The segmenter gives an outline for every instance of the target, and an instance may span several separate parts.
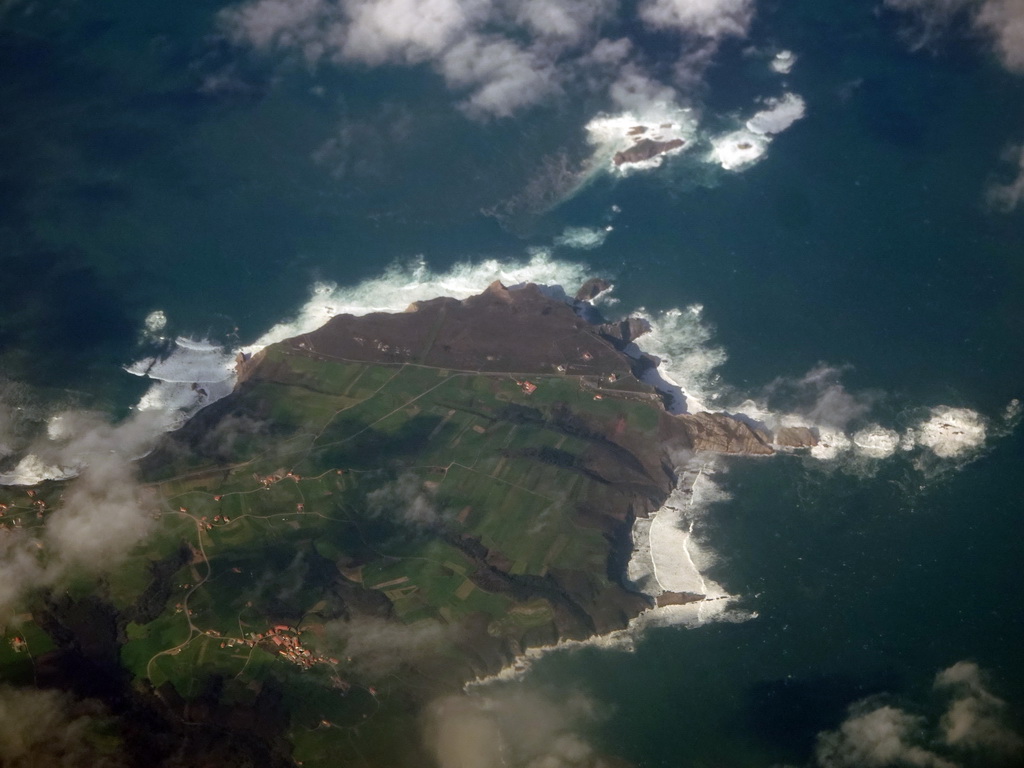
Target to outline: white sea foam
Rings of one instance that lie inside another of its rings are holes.
[[[917,427],[914,434],[917,443],[927,448],[940,458],[949,458],[958,457],[977,449],[984,444],[987,434],[987,426],[985,420],[976,412],[970,409],[941,406],[931,409],[930,416]]]
[[[52,441],[59,441],[67,439],[71,437],[68,416],[65,412],[53,415],[48,421],[46,428],[48,438]]]
[[[551,653],[571,651],[589,647],[625,652],[634,652],[637,643],[648,630],[669,627],[691,629],[713,623],[741,623],[758,617],[757,613],[731,608],[734,597],[727,595],[682,605],[670,605],[651,608],[638,614],[625,628],[579,640],[564,639],[553,644],[526,648],[513,662],[492,675],[482,676],[466,683],[463,688],[467,691],[494,683],[521,680],[527,675],[536,661]]]
[[[851,417],[864,415],[870,407],[839,387],[831,387],[809,413],[789,413],[773,411],[763,403],[748,399],[737,405],[724,403],[722,383],[715,370],[727,359],[724,350],[711,344],[712,328],[702,317],[702,307],[695,305],[684,310],[674,309],[655,315],[642,310],[632,314],[648,319],[653,329],[626,350],[635,355],[645,352],[662,359],[659,367],[645,372],[644,381],[670,396],[669,410],[675,413],[724,412],[741,416],[773,432],[784,427],[807,427],[814,433],[818,441],[808,452],[811,457],[825,462],[849,458],[886,459],[897,453],[926,449],[942,460],[968,455],[984,445],[988,437],[1006,434],[1019,424],[1024,408],[1016,398],[1008,404],[1001,418],[994,426],[974,410],[941,406],[932,408],[929,416],[916,427],[900,433],[891,427],[874,423],[850,433],[836,423],[837,412]]]
[[[164,418],[153,422],[156,432],[176,429],[201,408],[227,395],[232,391],[235,381],[234,360],[236,355],[209,341],[177,337],[173,349],[166,357],[143,359],[127,367],[127,372],[150,379],[154,382],[136,406],[136,410],[162,413]]]
[[[590,250],[601,247],[614,227],[607,226],[605,227],[568,227],[553,241],[554,245],[584,250]]]
[[[812,447],[810,453],[812,457],[822,460],[833,460],[851,449],[852,443],[849,437],[840,431],[818,429],[818,444]]]
[[[757,112],[744,123],[744,127],[710,139],[712,148],[707,160],[719,165],[726,170],[738,170],[749,166],[764,156],[771,141],[771,137],[787,129],[798,120],[804,117],[806,110],[805,102],[800,96],[792,93],[786,93],[780,98],[772,98],[765,101],[766,108]]]
[[[773,71],[782,74],[789,74],[792,70],[797,60],[797,56],[792,51],[786,50],[782,50],[775,54],[771,62],[770,66]]]
[[[1010,430],[1015,429],[1020,422],[1024,408],[1020,400],[1015,398],[1010,401],[1004,409],[1003,416],[1004,428]]]
[[[230,394],[235,384],[235,359],[239,352],[252,354],[275,342],[315,330],[336,314],[365,315],[375,311],[390,312],[403,311],[413,302],[446,296],[462,299],[479,293],[497,279],[511,287],[531,282],[550,287],[553,294],[558,294],[556,285],[574,289],[592,275],[585,265],[552,259],[547,251],[537,250],[526,261],[507,263],[493,259],[474,264],[459,264],[444,272],[433,272],[423,259],[390,268],[383,275],[346,288],[330,283],[316,283],[309,299],[291,319],[276,324],[254,342],[234,351],[207,340],[177,337],[169,355],[142,359],[128,366],[125,371],[154,381],[135,407],[135,411],[147,413],[153,441],[162,432],[173,430],[202,408]],[[51,466],[35,455],[25,455],[11,472],[0,476],[0,484],[33,485],[48,479],[65,479],[79,473],[81,466]],[[147,316],[142,333],[156,333],[166,327],[167,317],[161,310]],[[53,440],[60,439],[59,428],[52,424],[47,428]]]
[[[189,383],[221,381],[231,377],[233,368],[233,355],[222,347],[211,342],[177,337],[172,353],[163,358],[150,358],[138,361],[125,369],[130,373],[160,381]]]
[[[646,519],[640,518],[636,520],[632,534],[635,549],[627,566],[627,577],[634,587],[654,596],[667,592],[682,592],[703,595],[707,601],[729,596],[720,586],[703,575],[714,561],[714,554],[695,539],[695,528],[711,503],[729,498],[713,482],[714,464],[708,460],[692,461],[680,470],[679,482],[662,507]]]
[[[939,406],[930,409],[929,415],[916,426],[905,430],[902,434],[895,429],[877,424],[871,424],[852,433],[798,414],[777,413],[751,399],[728,409],[730,413],[740,414],[763,425],[773,432],[781,427],[802,426],[810,428],[818,436],[818,444],[810,449],[809,456],[824,461],[836,461],[848,456],[872,459],[886,459],[899,452],[926,450],[940,459],[958,458],[969,455],[983,446],[989,437],[1007,434],[1019,421],[1021,406],[1015,399],[1007,406],[1002,419],[995,428],[981,415],[970,409]]]
[[[786,93],[780,98],[767,99],[765,103],[767,108],[758,112],[746,122],[747,129],[755,134],[766,135],[772,135],[780,133],[805,116],[806,105],[801,96],[791,93]]]
[[[276,324],[252,343],[230,351],[210,342],[179,337],[169,358],[139,361],[128,368],[129,372],[158,381],[137,405],[140,410],[162,410],[174,414],[173,421],[179,423],[200,408],[229,394],[234,384],[234,361],[239,351],[254,354],[269,345],[317,329],[333,316],[340,314],[364,315],[374,312],[401,312],[414,302],[445,296],[462,299],[479,293],[497,279],[510,286],[533,282],[544,285],[577,287],[591,275],[583,265],[553,259],[546,251],[536,251],[527,262],[510,263],[488,260],[475,264],[461,264],[443,272],[433,272],[422,259],[403,265],[395,265],[377,277],[347,288],[325,282],[315,284],[307,301],[292,318]]]
[[[137,361],[126,370],[154,381],[135,409],[163,416],[148,422],[153,424],[154,439],[159,432],[174,429],[201,408],[229,394],[235,383],[234,361],[238,352],[254,353],[270,344],[314,330],[339,312],[360,315],[378,311],[402,311],[414,302],[444,295],[462,299],[478,293],[496,279],[510,286],[531,282],[574,289],[592,275],[585,265],[553,259],[547,251],[535,250],[529,259],[515,264],[489,260],[476,264],[461,264],[443,272],[432,271],[423,260],[392,267],[381,276],[347,288],[323,282],[314,286],[309,299],[291,319],[274,325],[256,341],[237,350],[228,350],[209,341],[178,337],[169,356]],[[958,457],[984,444],[988,433],[986,421],[973,411],[942,406],[932,409],[930,417],[901,436],[888,427],[874,425],[850,435],[828,424],[817,424],[806,416],[776,413],[751,400],[727,410],[755,420],[772,430],[785,426],[806,426],[817,432],[820,442],[809,451],[812,457],[831,461],[849,453],[880,459],[900,450],[909,451],[921,446],[940,458]],[[722,384],[716,370],[726,359],[725,351],[711,343],[713,328],[705,321],[701,305],[655,313],[636,312],[650,322],[653,329],[639,340],[643,351],[660,358],[660,366],[647,372],[645,380],[671,396],[673,412],[721,411]],[[35,456],[24,456],[14,470],[0,477],[0,483],[34,484],[48,478],[67,478],[79,468],[52,466]],[[670,526],[667,514],[656,524],[653,539],[682,542],[690,533]],[[1002,433],[1020,421],[1021,404],[1013,400],[994,433]],[[62,440],[59,416],[46,426],[52,441]],[[603,306],[615,302],[606,293],[599,298]],[[583,237],[583,232],[566,231],[562,236]],[[633,344],[627,351],[639,356],[641,348]],[[585,236],[597,240],[600,230],[592,230]],[[146,330],[158,323],[147,317]],[[700,549],[692,545],[687,551],[698,553]]]
[[[554,259],[545,251],[535,251],[529,260],[517,263],[504,263],[493,259],[474,264],[459,264],[444,272],[433,272],[423,259],[391,267],[378,277],[347,287],[325,282],[315,284],[307,301],[292,318],[276,324],[252,343],[231,352],[209,342],[178,337],[172,354],[164,360],[143,360],[129,367],[128,371],[157,381],[139,404],[139,410],[163,410],[175,414],[174,421],[178,423],[196,410],[229,394],[234,385],[234,361],[239,351],[252,355],[269,345],[317,329],[333,316],[340,314],[363,315],[375,312],[401,312],[414,302],[445,296],[463,299],[479,293],[497,279],[510,287],[532,282],[548,286],[568,286],[571,290],[591,276],[583,265]]]
[[[894,430],[875,424],[857,431],[852,437],[852,444],[857,453],[866,457],[880,459],[889,457],[900,447],[901,439],[899,433]]]
[[[712,149],[708,159],[726,170],[735,170],[748,166],[762,157],[767,150],[769,139],[761,134],[756,134],[748,130],[739,130],[711,139]]]
[[[627,350],[636,355],[642,350],[661,359],[660,367],[648,371],[644,377],[645,381],[660,390],[668,392],[674,399],[669,409],[676,413],[687,412],[692,413],[709,410],[708,404],[717,399],[721,379],[714,371],[727,360],[723,348],[709,344],[714,332],[713,327],[703,318],[703,306],[696,304],[683,309],[673,309],[659,313],[650,313],[642,309],[632,314],[647,320],[651,325],[651,331],[640,338],[639,345]]]
[[[709,566],[713,558],[710,552],[703,548],[694,538],[695,519],[691,517],[693,500],[691,498],[689,507],[674,507],[667,504],[656,515],[649,529],[651,559],[653,563],[656,582],[663,591],[682,592],[705,595],[709,599],[721,597],[726,594],[719,585],[705,577],[702,571]]]
[[[243,352],[252,353],[273,343],[315,330],[336,314],[364,315],[374,312],[401,312],[414,302],[445,296],[462,299],[478,294],[497,279],[510,288],[532,282],[544,286],[564,286],[573,290],[593,275],[585,265],[553,259],[546,250],[536,250],[526,262],[503,262],[493,259],[471,264],[459,264],[444,272],[433,272],[422,258],[410,264],[392,266],[382,276],[367,280],[354,286],[342,287],[332,283],[319,283],[314,286],[311,297],[293,318],[275,325],[252,344],[243,347]]]
[[[650,105],[641,111],[629,111],[614,115],[601,115],[591,120],[586,127],[588,141],[594,148],[591,165],[594,172],[604,170],[621,175],[640,170],[648,170],[660,166],[666,156],[683,152],[693,144],[696,138],[697,122],[689,108],[681,108],[672,104],[659,103]],[[682,140],[683,144],[679,147],[638,163],[630,163],[616,166],[613,159],[616,153],[627,150],[642,138],[660,141]]]
[[[654,104],[642,110],[624,112],[617,115],[601,115],[591,120],[586,127],[588,141],[594,148],[587,177],[604,170],[620,176],[638,170],[649,170],[661,166],[665,156],[682,152],[699,145],[711,147],[704,157],[708,161],[728,170],[738,170],[749,166],[765,155],[773,136],[785,130],[806,114],[806,103],[799,95],[788,92],[779,97],[763,99],[763,107],[747,119],[737,122],[731,130],[715,135],[700,131],[697,118],[692,110],[663,102]],[[679,147],[641,162],[616,165],[614,159],[616,153],[624,151],[645,138],[660,141],[680,140],[684,143]],[[790,51],[778,53],[773,63],[777,71],[789,71],[796,58]]]
[[[758,614],[731,608],[735,598],[704,574],[715,558],[711,551],[695,540],[694,534],[711,503],[729,498],[713,480],[714,466],[712,462],[694,460],[679,468],[680,482],[662,507],[648,518],[637,518],[632,532],[634,547],[627,569],[627,577],[633,588],[654,597],[669,591],[704,595],[703,599],[685,604],[653,607],[632,619],[626,628],[583,640],[562,640],[554,644],[526,649],[514,662],[495,674],[471,681],[465,687],[469,689],[495,682],[519,679],[528,673],[535,661],[548,653],[592,647],[630,652],[646,630],[662,627],[694,628],[716,622],[740,622],[755,618]]]
[[[34,454],[28,454],[21,459],[11,472],[0,474],[0,485],[21,486],[32,486],[48,480],[60,480],[72,478],[78,474],[82,469],[81,465],[64,466],[46,463],[43,459]]]
[[[916,438],[913,429],[906,429],[902,435],[901,434],[899,448],[903,451],[913,451],[917,446]]]
[[[147,315],[144,321],[144,329],[147,334],[151,336],[156,336],[167,327],[167,315],[161,310],[156,310]]]

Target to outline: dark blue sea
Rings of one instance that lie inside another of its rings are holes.
[[[122,419],[150,385],[123,369],[164,344],[143,333],[146,318],[159,309],[168,320],[162,333],[242,346],[299,313],[319,283],[340,307],[404,306],[416,282],[463,292],[506,274],[529,280],[606,276],[616,283],[608,314],[681,312],[686,323],[663,327],[662,347],[673,344],[676,379],[724,408],[747,400],[806,413],[826,390],[807,383],[807,372],[828,369],[828,388],[856,406],[848,432],[878,423],[902,433],[926,421],[935,406],[969,410],[988,426],[982,442],[950,459],[919,448],[880,459],[789,456],[723,461],[715,481],[724,494],[699,520],[708,574],[757,618],[647,631],[633,653],[595,648],[549,654],[535,664],[525,683],[553,692],[579,691],[600,705],[601,722],[582,726],[589,742],[638,766],[901,765],[906,753],[821,753],[818,739],[872,706],[898,709],[913,719],[904,740],[957,765],[1013,765],[1021,753],[969,741],[943,742],[943,717],[954,689],[935,688],[936,675],[962,661],[977,667],[994,721],[1024,733],[1024,613],[1021,544],[1024,539],[1024,436],[1003,410],[1024,392],[1024,208],[993,202],[991,190],[1014,182],[1024,135],[1024,78],[1002,66],[988,38],[958,16],[924,43],[908,17],[874,2],[761,2],[744,36],[725,39],[687,98],[706,136],[727,132],[783,92],[800,95],[806,113],[774,137],[756,163],[730,171],[704,159],[708,146],[665,158],[660,167],[619,176],[608,169],[582,174],[591,153],[585,127],[599,112],[615,112],[605,96],[574,87],[508,116],[470,114],[428,61],[378,65],[322,59],[312,63],[288,49],[254,50],[225,33],[220,3],[54,2],[0,4],[0,366],[10,420],[26,431],[50,410],[85,406]],[[671,38],[640,34],[652,71],[675,54]],[[571,227],[602,233],[585,249],[558,239]],[[797,55],[790,74],[772,72],[769,52],[786,49]]]

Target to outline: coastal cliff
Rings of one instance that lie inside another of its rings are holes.
[[[580,377],[580,385],[593,389],[597,396],[655,402],[662,397],[653,387],[638,380],[634,374],[651,363],[649,358],[635,360],[621,350],[651,330],[648,321],[631,317],[615,323],[593,324],[582,318],[570,303],[549,296],[533,284],[511,290],[497,281],[479,295],[463,300],[440,298],[411,305],[405,313],[376,313],[364,316],[338,315],[314,332],[281,342],[287,350],[317,359],[431,366],[452,370],[525,375]],[[665,428],[674,447],[733,454],[766,455],[774,453],[772,433],[722,412],[673,415]],[[805,428],[780,429],[777,445],[790,448],[814,445],[814,436]],[[267,369],[263,353],[239,364],[239,381],[243,383],[263,368],[261,375],[274,376]],[[604,281],[589,281],[578,294],[590,298],[608,286]]]
[[[756,424],[723,413],[671,414],[663,394],[637,377],[658,361],[627,354],[651,327],[639,318],[603,323],[591,305],[530,285],[511,289],[496,282],[477,297],[420,301],[404,312],[334,317],[319,329],[239,357],[234,392],[200,411],[138,463],[157,531],[146,543],[145,561],[155,563],[149,574],[113,574],[120,603],[109,609],[120,631],[112,653],[134,685],[151,686],[175,712],[194,712],[186,697],[201,689],[209,715],[257,709],[275,695],[287,701],[287,722],[275,714],[278,730],[303,744],[305,764],[332,765],[350,746],[344,726],[371,714],[380,733],[398,733],[426,702],[565,640],[586,640],[628,627],[635,619],[722,605],[727,596],[702,579],[658,579],[653,558],[671,558],[690,542],[671,522],[672,499],[683,506],[704,468],[703,452],[761,455],[807,443],[814,435],[796,426],[773,437]],[[580,293],[592,299],[608,286],[593,280]],[[385,759],[374,765],[423,764]],[[653,578],[645,577],[644,547]]]
[[[701,594],[660,590],[643,593],[626,576],[637,521],[650,520],[679,485],[679,460],[705,452],[766,456],[774,451],[772,435],[756,425],[724,413],[670,414],[662,394],[635,375],[657,361],[623,351],[651,329],[645,320],[589,321],[594,309],[531,284],[511,289],[495,282],[479,295],[462,300],[439,298],[412,304],[405,312],[334,316],[318,330],[280,342],[238,362],[238,384],[231,395],[203,410],[141,462],[145,476],[160,492],[189,501],[182,508],[213,533],[225,526],[225,547],[246,541],[272,558],[296,551],[314,579],[285,567],[280,577],[303,582],[302,601],[284,603],[244,588],[219,593],[220,612],[255,611],[273,621],[294,622],[304,615],[312,633],[324,622],[429,622],[454,632],[441,656],[431,653],[415,663],[441,668],[452,685],[494,672],[531,647],[613,632],[653,606],[678,606],[705,598]],[[233,532],[240,520],[279,520],[281,527],[247,529],[254,540]],[[781,436],[787,448],[814,437],[793,428]],[[581,292],[592,297],[606,284],[593,280]]]

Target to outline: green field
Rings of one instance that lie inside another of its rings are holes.
[[[657,405],[634,396],[637,382],[597,385],[578,376],[531,375],[532,392],[512,375],[454,372],[410,364],[392,366],[319,360],[281,346],[268,349],[257,375],[230,399],[210,408],[201,427],[192,425],[168,438],[172,448],[147,460],[145,472],[160,501],[158,529],[128,566],[106,576],[101,594],[126,617],[119,657],[132,676],[157,688],[169,683],[186,702],[206,691],[213,676],[221,681],[223,702],[248,707],[266,684],[281,692],[290,714],[289,737],[303,765],[333,765],[356,749],[371,764],[385,764],[403,749],[393,734],[416,730],[409,711],[417,696],[433,696],[473,675],[493,672],[524,646],[586,631],[616,618],[592,609],[605,596],[622,591],[608,576],[609,540],[598,519],[607,511],[623,516],[615,484],[636,482],[639,472],[616,460],[617,436],[654,433],[661,417]],[[378,678],[324,629],[360,617],[438,629],[445,641]],[[0,642],[0,676],[22,682],[32,679],[31,655],[50,650],[50,639],[29,619]],[[6,522],[21,518],[24,527],[37,525],[39,501],[56,503],[58,484],[35,496],[5,491]],[[291,652],[274,626],[286,627],[301,650]],[[15,633],[26,642],[17,652],[10,642]]]

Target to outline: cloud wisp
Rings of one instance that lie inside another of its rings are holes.
[[[939,672],[934,681],[934,690],[947,699],[945,711],[937,720],[870,698],[851,706],[847,719],[835,730],[819,733],[815,760],[821,768],[880,768],[893,765],[914,766],[918,768],[958,768],[967,757],[969,764],[1002,765],[1016,764],[1024,754],[1024,739],[1007,724],[1007,704],[988,690],[983,671],[973,662],[965,660]]]
[[[1004,183],[994,183],[987,189],[987,199],[993,209],[1007,214],[1017,208],[1024,196],[1024,144],[1007,147],[1003,154],[1003,159],[1012,168],[1013,178]]]
[[[1020,0],[885,0],[885,5],[895,10],[912,14],[917,25],[911,34],[914,47],[929,46],[941,33],[960,20],[965,20],[973,32],[983,38],[991,45],[993,53],[1007,70],[1016,74],[1024,74],[1024,2]]]
[[[324,627],[326,644],[350,660],[352,665],[363,674],[375,679],[383,677],[394,672],[404,665],[418,663],[442,653],[458,637],[459,631],[458,627],[444,625],[434,619],[427,619],[411,624],[403,624],[391,620],[369,616],[361,616],[348,619],[340,619],[328,622]]]
[[[637,8],[638,21],[650,31],[675,36],[680,51],[668,83],[650,75],[636,41],[606,33],[620,21],[617,0],[527,0],[518,4],[489,0],[246,0],[219,13],[219,22],[230,40],[262,52],[283,52],[298,56],[306,65],[431,66],[461,98],[460,106],[470,117],[483,119],[507,117],[520,110],[558,97],[570,83],[580,83],[621,103],[644,99],[675,100],[677,86],[685,89],[696,85],[724,39],[745,37],[754,14],[753,0],[644,0]]]
[[[599,768],[610,764],[597,754],[581,733],[585,725],[601,718],[590,699],[577,695],[558,701],[536,692],[517,687],[476,695],[449,696],[435,701],[428,707],[424,722],[424,740],[441,768],[495,768],[512,765],[528,768]]]
[[[1024,738],[1007,726],[1006,719],[1007,703],[987,690],[983,672],[975,662],[961,661],[939,673],[935,681],[935,689],[953,696],[952,700],[940,723],[943,743],[953,747],[994,752],[999,755],[1021,755],[1024,751]]]
[[[119,768],[130,765],[130,760],[118,750],[110,749],[110,739],[104,737],[107,714],[98,702],[87,700],[75,701],[55,691],[18,688],[0,684],[0,764],[12,768]]]
[[[38,514],[45,519],[40,528],[10,524],[0,542],[0,624],[8,621],[23,597],[32,590],[53,587],[74,572],[100,573],[117,567],[152,528],[155,503],[138,483],[134,460],[149,449],[156,432],[151,422],[159,416],[142,412],[115,426],[89,412],[68,412],[50,420],[47,438],[38,438],[29,457],[47,468],[56,468],[66,476],[74,475],[64,488],[60,505],[50,511],[37,500]]]
[[[393,481],[367,494],[367,509],[372,516],[394,520],[413,527],[427,527],[440,522],[440,516],[431,498],[429,489],[414,472],[405,472]]]

